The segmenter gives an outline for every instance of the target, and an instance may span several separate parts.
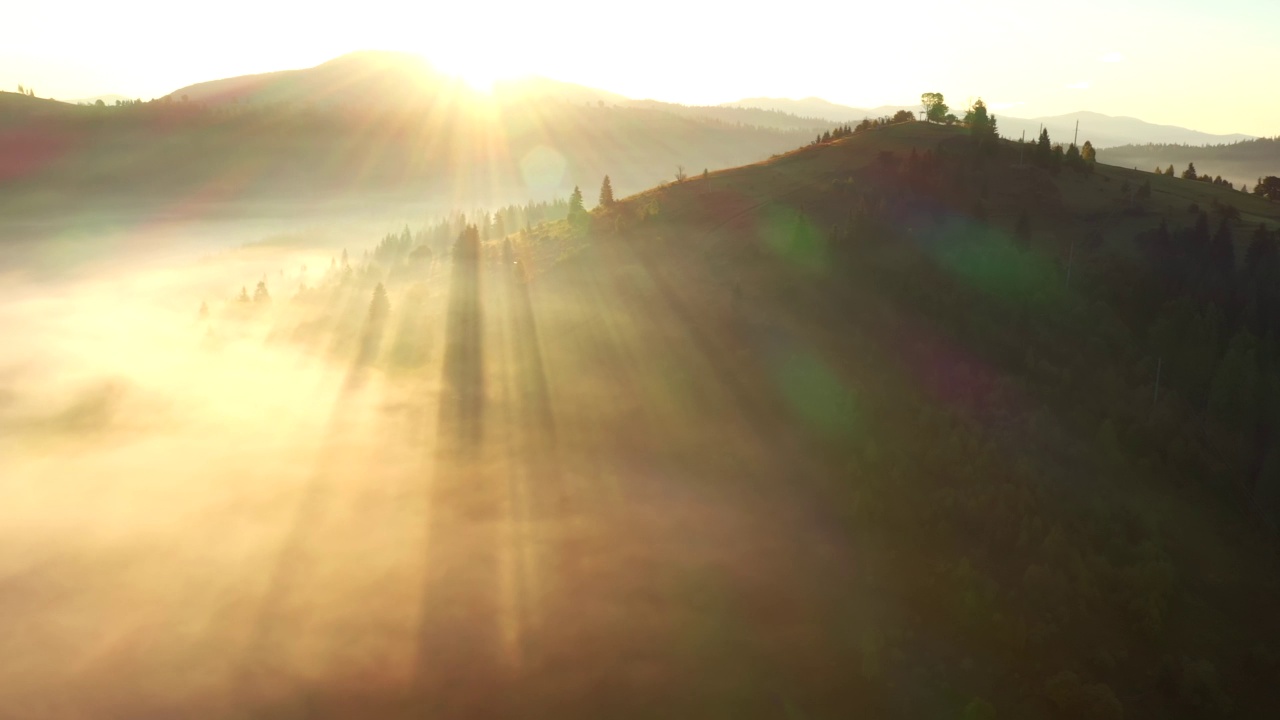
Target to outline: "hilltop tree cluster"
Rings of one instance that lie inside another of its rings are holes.
[[[848,137],[877,128],[905,123],[914,122],[915,118],[910,111],[900,110],[891,116],[884,116],[875,119],[865,118],[855,126],[843,125],[832,130],[826,131],[815,138],[813,144],[818,145]]]
[[[1280,177],[1272,176],[1268,176],[1264,178],[1259,178],[1253,189],[1253,194],[1264,198],[1271,201],[1280,202]]]

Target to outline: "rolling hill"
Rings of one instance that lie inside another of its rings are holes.
[[[58,207],[71,201],[77,209],[233,209],[239,205],[309,204],[341,196],[385,197],[400,202],[446,197],[463,205],[495,205],[567,195],[576,185],[591,186],[608,173],[620,191],[636,190],[675,176],[681,166],[691,173],[750,162],[800,146],[830,124],[755,110],[705,109],[630,100],[573,85],[535,78],[524,83],[500,84],[493,96],[483,96],[456,79],[439,73],[411,55],[359,52],[312,68],[217,80],[184,87],[157,101],[122,107],[95,108],[0,94],[1,203],[9,216],[58,217]]]
[[[688,453],[650,461],[700,484],[701,502],[742,518],[744,538],[770,534],[768,517],[800,517],[823,535],[817,555],[782,534],[750,572],[728,556],[707,573],[738,601],[731,624],[707,646],[692,679],[661,684],[647,697],[675,713],[698,714],[680,698],[720,677],[706,702],[764,718],[766,676],[779,699],[802,716],[963,716],[993,708],[1002,717],[1186,718],[1272,715],[1278,709],[1269,683],[1280,661],[1269,649],[1280,637],[1272,607],[1280,595],[1274,570],[1280,479],[1273,434],[1277,357],[1252,339],[1280,321],[1280,303],[1268,289],[1280,275],[1280,205],[1221,188],[1099,164],[1089,172],[1020,166],[1012,143],[981,154],[958,129],[906,123],[638,194],[594,213],[589,223],[542,226],[513,242],[515,256],[541,270],[528,287],[553,364],[567,362],[569,341],[599,360],[579,367],[574,382],[613,389],[633,462],[689,443]],[[661,412],[641,400],[646,389],[678,387],[693,395]],[[599,311],[599,324],[558,315],[551,307],[588,307]],[[785,574],[784,567],[803,568],[774,592],[752,582]],[[740,508],[740,492],[773,509],[765,515]],[[645,348],[667,347],[664,362],[644,362]],[[1264,367],[1271,391],[1261,389],[1253,362]],[[831,675],[803,668],[854,668]],[[603,318],[628,318],[622,332]]]

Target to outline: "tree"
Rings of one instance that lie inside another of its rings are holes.
[[[585,210],[583,202],[583,197],[579,187],[575,186],[569,200],[568,218],[572,221],[577,219],[580,215],[585,214]]]
[[[389,314],[390,308],[388,297],[383,285],[380,281],[374,289],[368,314],[369,326],[380,326],[385,320]]]
[[[106,106],[104,100],[100,98],[95,101],[94,105],[98,108],[102,108]]]
[[[242,286],[240,295],[238,296],[237,301],[241,303],[247,303],[251,302],[251,299],[247,292],[247,289],[243,286]]]
[[[1073,143],[1068,146],[1066,151],[1064,160],[1067,167],[1075,170],[1079,170],[1083,163],[1081,154],[1076,145]]]
[[[1046,128],[1042,128],[1040,135],[1037,142],[1034,156],[1037,165],[1044,168],[1050,167],[1052,160],[1052,146],[1049,134]]]
[[[1260,179],[1254,189],[1255,194],[1272,201],[1280,201],[1280,177],[1271,176]]]
[[[1182,172],[1181,176],[1183,179],[1196,180],[1198,177],[1197,172],[1194,166],[1194,163],[1189,163],[1188,168]]]
[[[1165,176],[1172,177],[1174,176],[1174,168],[1171,163],[1166,169],[1164,173]]]
[[[677,182],[683,182],[687,179],[687,175],[682,165],[678,165],[675,177]]]
[[[931,122],[944,122],[949,112],[949,107],[945,104],[943,94],[935,92],[926,92],[921,95],[921,103],[925,112],[926,119]]]
[[[1086,140],[1081,150],[1081,160],[1086,163],[1091,164],[1096,163],[1096,150],[1090,141]]]
[[[265,304],[270,302],[270,297],[265,282],[260,280],[257,284],[253,298],[253,302],[256,304]]]
[[[606,208],[611,207],[615,201],[610,179],[607,174],[603,179],[599,194],[598,206]]]
[[[893,124],[898,124],[915,121],[915,116],[911,111],[904,109],[897,111],[889,121]]]
[[[990,115],[983,100],[979,98],[973,104],[966,113],[965,122],[969,129],[971,137],[980,145],[986,146],[994,143],[998,136],[995,116]]]

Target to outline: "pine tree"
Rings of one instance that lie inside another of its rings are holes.
[[[613,206],[615,201],[610,179],[607,174],[603,180],[600,191],[599,198],[599,206],[607,208]]]
[[[270,297],[266,285],[264,281],[258,281],[253,298],[253,302],[257,304],[264,304],[270,302]]]
[[[369,325],[374,326],[381,325],[389,315],[390,307],[388,297],[383,285],[380,281],[374,289],[368,315]]]
[[[580,216],[585,214],[585,209],[583,203],[583,197],[579,187],[575,186],[569,201],[568,218],[572,221],[577,220]]]
[[[1171,163],[1166,169],[1164,173],[1165,176],[1172,177],[1174,176],[1174,168]]]
[[[240,294],[236,301],[243,303],[247,303],[251,302],[251,299],[247,292],[247,290],[243,285]]]
[[[1052,160],[1052,146],[1047,128],[1042,128],[1036,147],[1035,154],[1036,164],[1044,168],[1050,167]]]
[[[1073,143],[1068,146],[1065,155],[1065,160],[1066,166],[1072,169],[1079,169],[1082,164],[1082,159],[1080,151],[1074,143]]]
[[[1184,170],[1181,176],[1184,179],[1194,180],[1198,179],[1198,175],[1193,163],[1189,163],[1188,168]]]

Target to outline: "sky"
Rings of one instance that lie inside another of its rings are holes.
[[[869,2],[854,0],[804,3],[670,0],[541,0],[537,2],[466,2],[363,0],[358,3],[274,2],[270,0],[223,0],[215,5],[146,1],[27,0],[5,11],[6,32],[0,46],[0,90],[30,85],[38,96],[69,100],[114,93],[149,100],[195,82],[242,74],[312,66],[355,50],[398,50],[421,54],[433,63],[481,85],[496,77],[538,74],[632,96],[692,104],[712,104],[750,97],[818,97],[858,107],[916,104],[922,91],[942,92],[954,108],[980,96],[999,113],[1031,118],[1087,110],[1211,132],[1280,136],[1280,98],[1269,92],[1268,68],[1280,67],[1280,2],[1273,0],[1082,0],[1043,4],[1024,0]]]

